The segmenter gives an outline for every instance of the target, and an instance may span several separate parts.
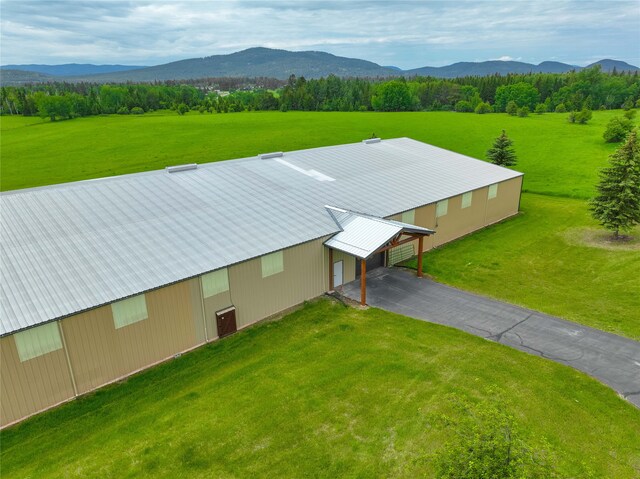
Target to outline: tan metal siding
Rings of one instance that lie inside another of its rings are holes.
[[[19,357],[13,336],[7,336],[0,339],[0,426],[6,425],[51,406],[75,397],[71,378],[63,349],[50,352],[21,363]]]
[[[79,393],[83,393],[197,345],[202,334],[196,327],[193,320],[202,314],[197,312],[202,306],[194,305],[192,290],[193,280],[179,283],[146,293],[148,315],[147,319],[116,330],[114,326],[110,305],[61,320],[71,363]]]
[[[481,228],[485,225],[485,213],[487,198],[487,188],[482,188],[473,191],[473,195],[471,205],[466,208],[462,208],[462,194],[449,198],[448,210],[447,214],[436,219],[434,213],[435,226],[436,234],[434,235],[433,246],[438,246],[464,235]]]
[[[334,249],[333,254],[333,262],[343,261],[343,284],[356,280],[356,258],[343,252]],[[329,291],[329,260],[328,249],[323,246],[325,256],[324,291]]]
[[[518,209],[523,177],[518,177],[499,183],[498,184],[497,197],[487,201],[485,225],[494,223],[517,213]]]
[[[322,238],[284,250],[284,271],[262,279],[261,259],[257,258],[229,267],[230,290],[232,302],[237,310],[237,326],[240,328],[322,294],[326,289],[324,285],[324,247],[322,243]]]

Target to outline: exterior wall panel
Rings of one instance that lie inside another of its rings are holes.
[[[485,226],[485,214],[487,199],[487,188],[483,188],[473,191],[471,205],[462,209],[462,194],[449,198],[448,210],[446,215],[439,217],[435,220],[435,226],[436,234],[434,235],[433,246],[438,246],[479,229]]]
[[[64,319],[62,325],[77,386],[80,394],[88,391],[195,346],[202,335],[198,330],[194,318],[201,317],[201,306],[194,305],[191,289],[193,281],[186,281],[146,293],[148,319],[115,330],[110,305]]]
[[[74,397],[73,386],[64,350],[61,349],[21,362],[18,354],[13,335],[0,338],[0,426],[6,425],[46,408]]]
[[[231,300],[237,311],[236,319],[238,328],[246,326],[266,317],[270,316],[302,302],[322,294],[326,291],[324,277],[328,273],[324,266],[324,252],[325,248],[322,243],[323,239],[319,239],[283,250],[284,258],[284,271],[262,279],[261,258],[257,258],[229,267],[229,273]]]
[[[487,201],[487,207],[485,225],[491,224],[516,214],[518,211],[520,196],[522,185],[522,177],[515,178],[499,183],[496,197]]]

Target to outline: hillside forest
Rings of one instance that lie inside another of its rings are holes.
[[[598,66],[560,74],[541,73],[477,76],[449,79],[426,77],[398,78],[390,80],[357,78],[341,78],[334,75],[318,79],[307,79],[293,75],[285,82],[273,79],[220,78],[135,84],[109,84],[57,82],[0,87],[0,113],[6,115],[39,116],[56,120],[103,114],[138,114],[161,109],[174,109],[179,115],[194,110],[204,113],[221,113],[260,110],[349,111],[451,111],[483,113],[500,112],[515,112],[516,107],[519,114],[626,108],[640,107],[640,78],[638,73],[616,72],[606,73]]]

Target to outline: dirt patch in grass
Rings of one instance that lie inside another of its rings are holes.
[[[602,229],[585,227],[579,228],[571,228],[566,230],[563,234],[566,241],[571,245],[584,246],[616,251],[625,250],[623,251],[640,250],[640,228],[636,228],[628,234],[621,235],[615,240],[611,232]]]

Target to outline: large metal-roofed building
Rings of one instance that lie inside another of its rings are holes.
[[[356,278],[364,268],[391,264],[418,253],[418,244],[426,250],[517,213],[523,174],[406,138],[399,138],[265,155],[203,165],[187,165],[163,170],[1,193],[0,266],[1,427],[280,312]]]

